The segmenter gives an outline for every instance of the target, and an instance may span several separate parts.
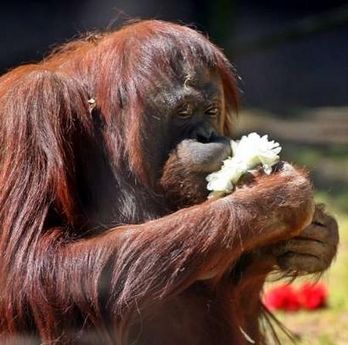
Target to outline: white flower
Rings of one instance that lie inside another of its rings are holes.
[[[231,144],[233,156],[223,161],[223,165],[219,171],[210,174],[205,178],[208,182],[207,189],[212,191],[211,195],[225,193],[231,193],[241,176],[248,171],[253,169],[259,165],[261,165],[266,174],[270,174],[272,170],[272,166],[280,160],[279,154],[281,150],[280,144],[274,141],[269,141],[267,134],[261,137],[256,133],[251,133],[248,135],[242,137],[240,141],[231,141]]]
[[[233,190],[233,186],[238,180],[244,172],[244,167],[242,167],[237,164],[233,165],[229,165],[229,160],[232,159],[228,159],[223,162],[223,165],[220,171],[215,172],[210,174],[205,178],[208,182],[208,187],[207,185],[208,190],[214,191],[225,192],[230,192]]]
[[[225,173],[224,171],[218,171],[220,172],[215,172],[210,174],[206,178],[208,182],[207,189],[213,191],[224,191],[231,192],[233,188],[233,187],[232,183],[230,179],[230,175]]]
[[[275,163],[279,161],[279,154],[281,150],[279,143],[272,141],[268,141],[268,134],[261,137],[256,133],[252,133],[247,136],[243,136],[240,141],[232,141],[231,145],[233,153],[233,160],[247,164],[247,170],[255,168],[258,164],[262,164],[264,169],[266,173],[271,173],[271,168]]]

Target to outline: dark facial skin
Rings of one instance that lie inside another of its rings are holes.
[[[178,174],[182,177],[180,187],[182,191],[178,193],[178,183],[175,187],[162,183],[165,194],[169,193],[168,198],[173,201],[170,195],[175,191],[176,197],[180,194],[186,193],[185,206],[201,202],[206,199],[207,193],[205,175],[220,169],[223,160],[231,154],[230,138],[224,136],[220,133],[221,121],[225,111],[225,105],[224,92],[220,76],[216,72],[206,69],[200,69],[168,83],[168,87],[161,89],[150,104],[149,110],[158,126],[153,126],[148,135],[157,137],[156,145],[160,144],[162,148],[162,157],[157,157],[152,154],[157,151],[144,145],[148,150],[147,154],[153,171],[157,171],[152,167],[157,166],[162,176],[155,177],[155,179],[161,178],[162,182],[167,179],[165,166],[169,164],[172,160],[176,161],[175,165],[181,170]]]
[[[150,153],[157,151],[144,145],[148,151],[146,154],[152,167],[151,171],[157,171],[161,173],[154,180],[160,179],[161,188],[170,204],[175,208],[193,205],[205,201],[208,194],[205,177],[210,173],[219,169],[224,159],[231,154],[230,138],[224,136],[220,133],[221,121],[225,111],[225,103],[224,92],[220,76],[214,71],[201,68],[173,81],[168,82],[168,87],[161,88],[152,100],[148,108],[155,120],[158,114],[157,127],[153,125],[148,136],[157,137],[156,145],[162,147],[162,157],[157,157]],[[176,180],[171,181],[171,176],[176,176]],[[158,138],[158,132],[163,135]],[[170,172],[165,168],[170,166]],[[178,175],[181,182],[178,184]],[[173,169],[177,169],[174,173]]]
[[[230,139],[221,135],[219,132],[220,123],[225,110],[225,102],[222,84],[219,75],[211,71],[202,70],[193,77],[191,81],[188,76],[183,86],[183,92],[171,117],[171,122],[170,126],[173,130],[171,134],[172,142],[178,141],[178,148],[181,152],[183,162],[187,161],[193,171],[200,172],[209,173],[219,169],[222,161],[231,153],[230,144]]]

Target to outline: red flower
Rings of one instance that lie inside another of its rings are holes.
[[[292,286],[288,284],[284,284],[273,288],[267,291],[264,297],[264,303],[267,308],[271,311],[275,310],[294,311],[298,310],[300,307],[300,303],[297,295],[295,290]]]
[[[327,291],[326,287],[322,284],[317,283],[317,284],[308,283],[304,283],[298,290],[298,298],[300,302],[302,307],[308,309],[316,309],[324,307],[326,305],[327,295]]]
[[[271,311],[277,310],[290,311],[296,311],[301,308],[312,310],[326,306],[328,292],[326,288],[323,284],[315,284],[308,282],[306,282],[296,289],[291,284],[283,284],[270,289],[265,293],[263,301],[266,307]]]

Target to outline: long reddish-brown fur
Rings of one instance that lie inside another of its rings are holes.
[[[303,177],[303,194],[292,198],[290,176],[268,176],[259,186],[257,195],[248,187],[238,190],[230,197],[207,201],[174,212],[158,185],[158,172],[152,171],[148,158],[157,147],[154,139],[144,146],[144,141],[155,125],[143,111],[148,91],[161,87],[163,80],[175,76],[173,62],[178,56],[188,64],[214,67],[221,74],[226,100],[226,117],[221,125],[221,133],[230,134],[233,126],[232,112],[237,102],[237,92],[230,66],[223,54],[202,35],[186,27],[158,21],[147,21],[123,27],[117,31],[72,42],[40,63],[14,69],[0,79],[0,221],[1,227],[0,250],[0,344],[143,344],[190,345],[246,344],[247,340],[241,329],[257,343],[263,342],[258,322],[264,311],[259,295],[266,276],[275,263],[253,259],[249,251],[283,239],[284,231],[272,216],[279,208],[279,200],[274,199],[278,194],[290,196],[281,206],[293,205],[297,215],[284,213],[290,232],[295,234],[309,222],[308,211],[312,206],[311,193]],[[170,178],[173,167],[169,166],[169,172],[164,171],[163,184],[176,184]]]

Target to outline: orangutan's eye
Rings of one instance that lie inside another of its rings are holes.
[[[179,108],[177,113],[179,117],[184,119],[186,118],[190,118],[193,114],[193,105],[189,103],[186,103]]]
[[[219,106],[217,105],[212,105],[210,106],[206,109],[205,114],[210,116],[212,117],[216,117],[220,115],[221,111]]]

